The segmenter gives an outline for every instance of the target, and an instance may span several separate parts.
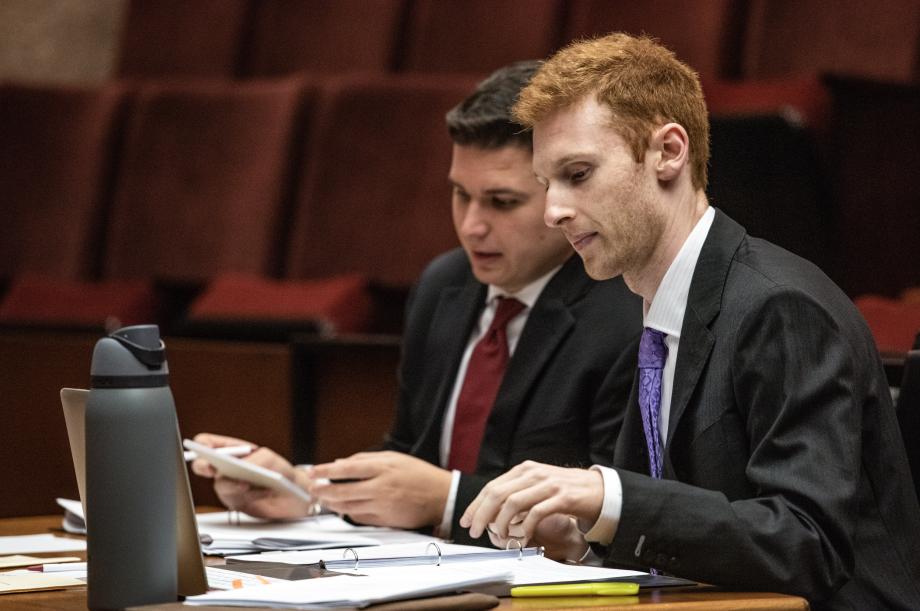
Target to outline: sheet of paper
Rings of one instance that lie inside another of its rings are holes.
[[[257,538],[282,538],[315,541],[318,547],[363,546],[378,545],[381,540],[358,533],[349,523],[334,515],[322,515],[295,521],[271,522],[260,520],[244,515],[230,517],[227,511],[197,515],[199,535],[211,537],[216,543],[205,547],[205,553],[233,553],[235,547],[243,553],[253,550],[248,543]]]
[[[80,580],[54,573],[27,572],[14,574],[0,574],[0,593],[7,593],[59,589],[78,586],[85,586],[86,582]]]
[[[337,606],[360,606],[373,602],[382,602],[449,592],[485,585],[507,583],[511,576],[507,571],[469,570],[465,567],[430,566],[407,571],[403,568],[380,569],[373,575],[350,576],[346,575],[315,579],[301,580],[221,592],[210,592],[206,594],[187,598],[185,605],[245,605],[274,607]]]
[[[65,531],[72,534],[86,534],[86,526],[84,513],[82,504],[78,501],[69,499],[60,498],[56,498],[57,504],[65,509],[64,518],[62,522],[62,526]]]
[[[4,556],[0,557],[0,569],[4,569],[22,567],[26,567],[43,564],[78,562],[82,559],[78,557],[42,557],[23,555],[12,555],[10,556]]]
[[[9,536],[0,537],[0,554],[25,554],[41,552],[81,551],[86,549],[86,541],[82,540],[59,537],[52,534],[40,534],[36,535]]]
[[[647,573],[636,571],[565,564],[557,562],[544,557],[527,557],[521,560],[508,560],[486,561],[476,563],[484,566],[482,570],[488,570],[490,566],[496,570],[503,568],[513,573],[512,586],[581,581],[600,581],[605,579],[647,575]]]
[[[205,568],[209,588],[217,590],[226,590],[263,585],[285,581],[281,579],[239,572],[234,571],[223,568],[209,566]]]

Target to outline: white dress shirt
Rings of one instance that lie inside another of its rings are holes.
[[[513,355],[517,344],[533,306],[550,280],[562,266],[560,265],[514,294],[510,294],[492,285],[488,286],[486,305],[471,333],[455,378],[453,389],[445,411],[439,450],[440,465],[445,468],[448,463],[457,402],[465,378],[466,372],[474,347],[490,327],[496,312],[499,297],[513,297],[525,305],[525,309],[507,324],[506,333],[508,343],[509,357]],[[441,523],[437,534],[443,538],[449,538],[460,477],[460,472],[454,469],[452,482]]]
[[[714,208],[709,207],[689,235],[665,274],[650,304],[644,303],[644,326],[666,333],[665,343],[668,351],[662,373],[662,380],[659,431],[663,448],[667,437],[671,402],[681,329],[686,309],[689,291],[698,258],[713,221],[715,213]],[[601,472],[604,484],[604,497],[600,517],[591,529],[584,534],[587,541],[608,544],[612,541],[619,523],[622,507],[622,488],[619,476],[615,469],[596,465],[591,468]]]

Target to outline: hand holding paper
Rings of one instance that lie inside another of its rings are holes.
[[[295,469],[286,459],[266,448],[259,448],[242,459],[217,453],[214,448],[243,444],[248,442],[232,438],[199,433],[195,442],[185,441],[186,448],[197,452],[200,456],[192,464],[193,471],[203,477],[215,477],[215,491],[224,505],[256,517],[268,519],[286,519],[304,517],[309,515],[314,502],[305,491],[307,476],[303,470]]]

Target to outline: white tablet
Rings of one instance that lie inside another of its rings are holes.
[[[280,473],[228,455],[219,453],[213,448],[185,439],[182,443],[186,449],[196,452],[199,458],[207,460],[222,476],[248,482],[263,487],[292,494],[308,503],[312,503],[313,499],[306,491]]]

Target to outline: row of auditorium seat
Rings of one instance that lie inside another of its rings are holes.
[[[320,319],[322,327],[348,331],[369,330],[377,318],[373,295],[392,289],[403,292],[431,258],[457,244],[450,221],[447,173],[451,151],[443,114],[472,89],[475,76],[352,75],[238,81],[212,80],[110,83],[96,88],[45,87],[0,84],[0,199],[5,220],[0,249],[0,275],[9,285],[0,307],[0,324],[100,327],[111,317],[122,323],[190,317],[219,330],[232,319],[302,321]],[[816,261],[831,256],[830,231],[815,234],[808,229],[831,206],[814,137],[827,122],[829,98],[819,79],[741,83],[706,81],[704,86],[714,118],[710,198],[752,230]]]
[[[7,321],[21,321],[80,313],[100,319],[85,286],[81,298],[70,304],[48,299],[48,289],[38,291],[36,274],[54,279],[54,286],[100,280],[132,283],[153,279],[178,285],[200,283],[229,272],[260,278],[308,278],[357,273],[385,285],[408,285],[426,260],[456,244],[447,212],[448,192],[446,174],[450,151],[443,116],[471,88],[470,78],[333,77],[320,83],[303,78],[238,82],[154,83],[137,86],[115,83],[95,89],[43,88],[7,84],[0,87],[0,195],[6,221],[0,246],[0,276],[13,277],[2,314]],[[23,275],[42,299],[24,299]],[[12,296],[21,300],[14,312],[7,303]],[[109,293],[99,298],[111,304]]]
[[[704,76],[719,78],[766,78],[830,72],[897,81],[914,81],[920,71],[917,61],[920,38],[920,5],[911,0],[706,0],[342,0],[131,0],[124,28],[118,74],[122,77],[150,78],[180,76],[265,77],[307,71],[329,73],[347,71],[486,72],[516,60],[546,57],[569,40],[616,30],[655,35]]]

